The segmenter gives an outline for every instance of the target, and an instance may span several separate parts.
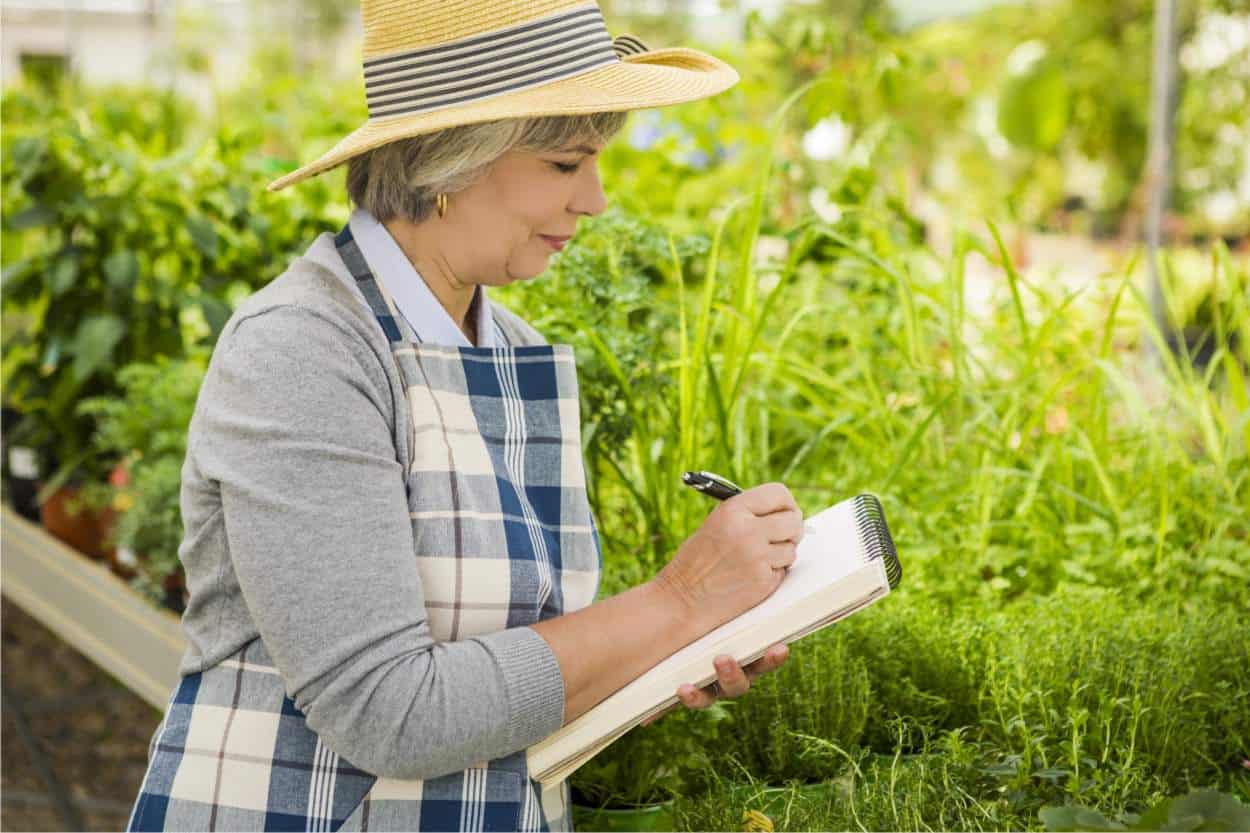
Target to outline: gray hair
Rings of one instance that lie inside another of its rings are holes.
[[[512,149],[543,153],[564,150],[584,141],[606,143],[626,123],[628,111],[497,120],[453,127],[425,135],[396,140],[349,159],[346,186],[351,201],[384,223],[397,216],[418,224],[428,218],[434,210],[437,193],[454,193],[470,186],[500,157]]]

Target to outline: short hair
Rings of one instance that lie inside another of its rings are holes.
[[[438,192],[454,193],[470,186],[501,156],[513,149],[537,152],[552,152],[568,149],[588,140],[604,144],[624,126],[629,111],[505,119],[458,126],[423,135],[393,141],[349,159],[346,182],[350,200],[383,223],[397,216],[419,224],[432,214]]]

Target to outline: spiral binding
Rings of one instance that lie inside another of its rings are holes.
[[[867,492],[855,497],[855,516],[861,539],[870,560],[879,559],[883,560],[889,586],[891,590],[896,588],[901,579],[902,569],[884,514],[883,509],[877,497]]]

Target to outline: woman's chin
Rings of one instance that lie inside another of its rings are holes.
[[[530,281],[541,276],[548,270],[549,263],[546,259],[543,262],[530,265],[525,269],[507,273],[507,282],[510,283],[517,281]]]

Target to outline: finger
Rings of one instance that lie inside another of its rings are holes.
[[[789,654],[788,646],[780,643],[767,649],[764,655],[755,661],[744,667],[748,680],[752,682],[761,675],[777,669],[785,662]]]
[[[722,695],[728,698],[734,698],[739,697],[746,693],[751,685],[740,665],[730,655],[721,655],[716,658],[714,663]]]
[[[798,511],[799,507],[792,494],[784,484],[774,482],[760,485],[747,490],[732,499],[743,505],[755,515],[762,516],[784,510],[791,509]]]
[[[703,709],[712,705],[718,699],[707,688],[699,689],[690,684],[685,684],[679,687],[677,694],[680,702],[688,708],[695,709]]]
[[[797,553],[796,545],[792,542],[782,542],[769,545],[766,556],[769,565],[775,569],[784,569],[792,565],[796,559]]]
[[[797,544],[803,533],[803,521],[801,513],[796,509],[790,509],[777,512],[759,519],[759,524],[762,529],[767,541],[771,543],[791,542]]]

